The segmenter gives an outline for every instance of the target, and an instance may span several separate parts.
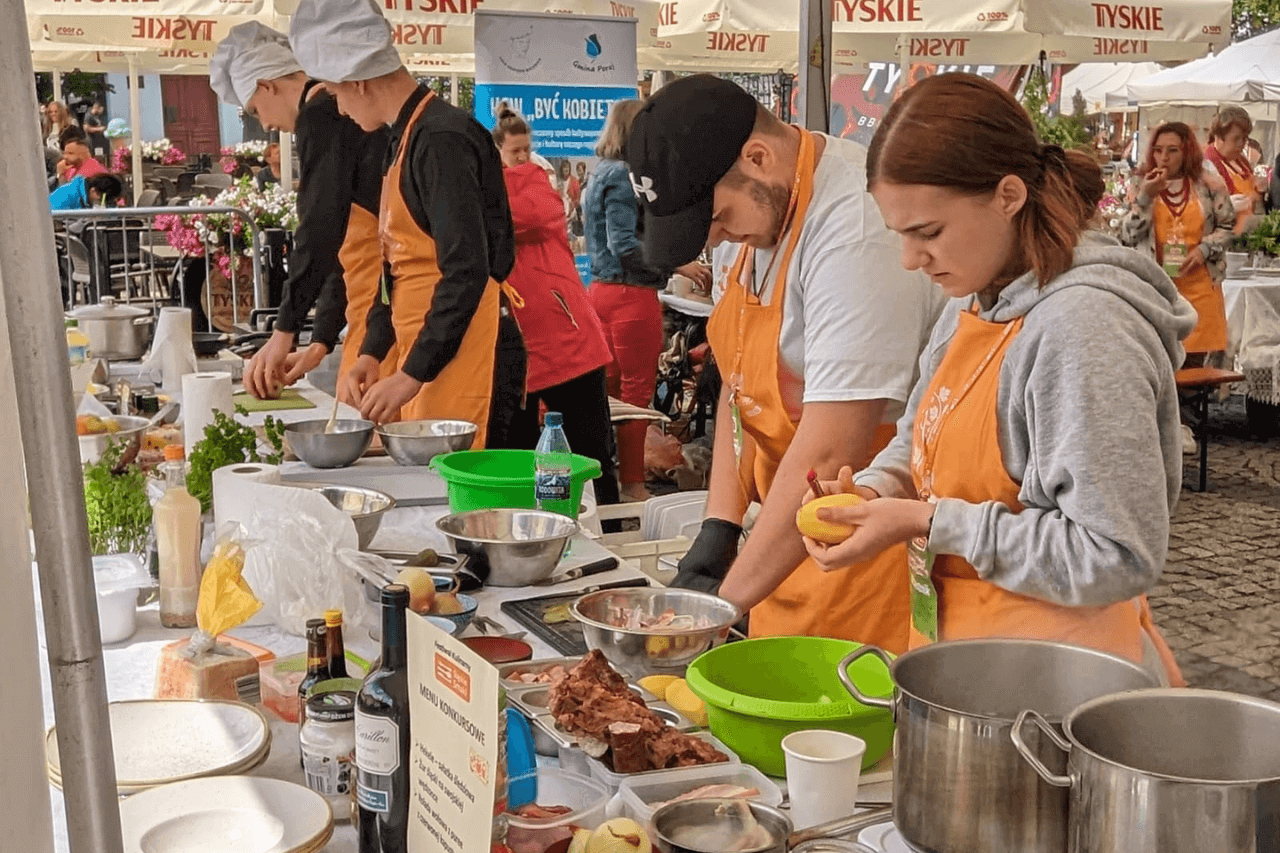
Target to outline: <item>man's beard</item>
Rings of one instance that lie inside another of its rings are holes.
[[[771,218],[767,243],[759,248],[769,248],[777,246],[781,238],[784,225],[790,203],[790,189],[780,184],[768,184],[752,178],[749,185],[750,196],[755,203],[769,212]]]

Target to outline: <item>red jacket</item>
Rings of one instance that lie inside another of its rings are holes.
[[[575,267],[575,262],[568,241],[563,198],[554,190],[545,171],[533,161],[515,168],[505,168],[504,174],[515,231],[516,261],[507,281],[522,297],[526,305],[515,310],[528,350],[527,390],[534,393],[576,378],[611,363],[612,357],[600,324]]]

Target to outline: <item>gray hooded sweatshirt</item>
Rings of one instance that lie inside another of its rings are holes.
[[[1024,326],[1009,347],[1000,372],[998,395],[998,439],[1007,473],[1019,486],[1020,513],[994,501],[976,504],[948,497],[938,501],[929,538],[930,551],[964,557],[984,580],[1012,592],[1066,606],[1102,606],[1150,591],[1159,578],[1167,555],[1170,517],[1182,487],[1182,452],[1179,404],[1173,373],[1185,359],[1181,341],[1192,331],[1197,315],[1156,262],[1099,234],[1089,234],[1076,250],[1073,267],[1041,289],[1030,272],[1003,289],[992,309],[979,312],[984,321],[1007,322],[1025,315]],[[893,442],[854,480],[885,497],[916,497],[909,464],[915,414],[955,332],[959,314],[973,303],[968,297],[948,302],[920,359],[920,374]]]

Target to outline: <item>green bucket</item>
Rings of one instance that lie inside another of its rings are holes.
[[[480,509],[502,508],[507,509],[535,509],[534,488],[534,450],[497,449],[493,450],[465,450],[434,457],[429,465],[447,482],[450,511],[456,513]],[[597,460],[574,454],[572,458],[571,495],[574,507],[580,507],[585,482],[601,476],[601,466]]]
[[[785,777],[785,761],[780,741],[789,733],[810,729],[833,730],[859,736],[867,745],[862,768],[871,767],[890,751],[895,726],[890,711],[863,705],[850,696],[838,677],[838,663],[860,645],[846,640],[809,637],[770,637],[726,644],[702,655],[689,666],[686,677],[690,689],[706,703],[711,732],[748,763],[770,776]],[[882,662],[869,655],[854,662],[848,671],[851,678],[868,695],[890,697],[894,685]]]

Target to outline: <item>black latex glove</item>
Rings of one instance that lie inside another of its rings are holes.
[[[738,554],[739,541],[742,533],[741,526],[722,519],[708,518],[703,522],[700,532],[684,557],[679,562],[677,575],[670,586],[715,594]]]

